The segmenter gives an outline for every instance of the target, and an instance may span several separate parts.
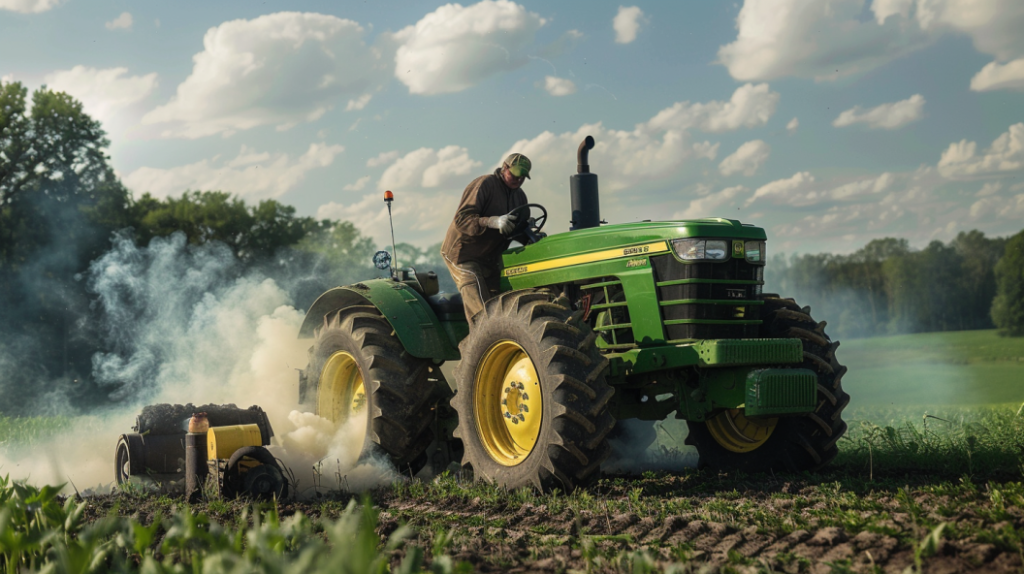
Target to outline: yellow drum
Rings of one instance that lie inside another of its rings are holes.
[[[229,459],[236,450],[248,446],[262,446],[262,438],[258,424],[247,424],[216,427],[211,427],[207,433],[207,453],[208,459]]]

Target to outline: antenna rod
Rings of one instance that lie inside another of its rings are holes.
[[[393,250],[392,254],[394,262],[392,269],[392,276],[397,277],[398,262],[397,255],[397,250],[395,241],[392,215],[391,204],[394,199],[394,194],[390,191],[386,191],[384,200],[387,205],[389,216],[389,220],[391,231]]]

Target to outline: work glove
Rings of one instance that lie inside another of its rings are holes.
[[[499,230],[502,234],[507,235],[514,229],[518,216],[510,213],[505,215],[489,217],[486,222],[487,227]]]

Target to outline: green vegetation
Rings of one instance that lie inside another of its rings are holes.
[[[1024,230],[1010,239],[1007,244],[1004,256],[995,267],[995,276],[997,284],[997,292],[992,308],[992,317],[996,326],[1000,328],[1002,333],[1015,336],[1024,336]]]
[[[1003,255],[1007,242],[1006,238],[987,238],[981,231],[960,232],[948,245],[935,240],[922,250],[911,249],[906,239],[890,238],[876,239],[850,255],[815,254],[787,257],[778,253],[770,259],[766,269],[766,292],[775,292],[794,297],[803,305],[809,305],[827,318],[833,338],[870,337],[890,334],[985,329],[993,327],[990,313],[996,292],[995,266]]]
[[[147,519],[119,516],[117,507],[107,516],[89,519],[89,502],[74,498],[60,499],[57,486],[38,488],[0,477],[0,566],[8,573],[28,571],[91,573],[116,572],[178,573],[187,571],[208,573],[231,572],[336,572],[356,574],[384,573],[392,571],[412,574],[424,571],[424,551],[413,547],[401,558],[395,553],[412,532],[401,527],[382,539],[376,532],[380,514],[367,500],[359,507],[354,500],[347,504],[337,520],[311,520],[299,512],[282,519],[275,504],[242,509],[232,525],[220,525],[206,514],[187,507],[172,508],[166,517],[159,513]],[[431,572],[461,572],[467,569],[443,554],[450,543],[442,539],[435,545]]]
[[[960,477],[973,477],[985,479],[1022,479],[1024,469],[1024,403],[1012,406],[960,408],[952,407],[929,409],[911,407],[895,408],[863,408],[849,417],[850,430],[840,443],[840,453],[833,465],[848,470],[851,475],[870,478],[911,474],[951,480]]]

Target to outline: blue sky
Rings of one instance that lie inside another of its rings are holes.
[[[97,0],[0,0],[0,77],[35,88],[44,83],[77,96],[110,133],[112,164],[134,194],[178,195],[186,189],[220,189],[253,201],[271,198],[296,206],[301,214],[350,220],[382,244],[389,238],[382,190],[394,190],[397,236],[424,246],[440,241],[466,182],[493,169],[509,151],[522,151],[534,161],[533,179],[524,186],[531,200],[549,207],[552,233],[568,229],[568,176],[575,172],[575,148],[587,133],[598,139],[590,161],[601,182],[602,215],[610,222],[720,216],[764,226],[774,252],[851,252],[875,237],[906,236],[916,247],[970,228],[1001,236],[1024,229],[1024,4],[1019,0],[748,0],[736,3],[689,1],[644,3],[505,1],[453,4],[418,2],[177,2],[170,4]]]

